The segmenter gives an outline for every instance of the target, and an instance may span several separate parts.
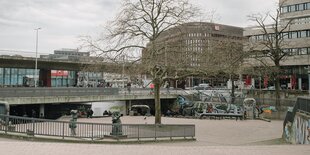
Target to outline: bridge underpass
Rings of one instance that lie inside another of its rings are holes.
[[[85,108],[90,107],[90,103],[94,102],[98,102],[111,101],[109,102],[118,101],[124,101],[127,109],[132,105],[141,104],[145,104],[151,106],[151,113],[154,113],[154,98],[153,94],[150,94],[150,89],[133,89],[129,94],[128,92],[118,88],[87,88],[73,87],[71,88],[0,88],[0,101],[4,101],[8,102],[11,108],[10,110],[11,114],[21,116],[25,115],[30,116],[35,115],[35,117],[40,117],[41,114],[46,118],[56,118],[64,114],[68,114],[71,109],[76,109],[81,106],[84,106]],[[173,104],[178,94],[180,94],[185,91],[179,90],[171,90],[168,94],[164,88],[161,95],[162,110],[165,111],[168,107],[168,105]],[[34,109],[35,114],[32,113]]]

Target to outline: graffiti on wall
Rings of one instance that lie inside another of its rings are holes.
[[[296,144],[310,144],[310,137],[309,139],[310,133],[310,117],[307,117],[302,115],[296,114],[292,129],[293,129],[291,133],[292,133],[290,137],[292,142]]]

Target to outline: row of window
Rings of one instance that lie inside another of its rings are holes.
[[[229,36],[221,34],[211,33],[213,34],[209,33],[188,33],[187,36],[190,37],[207,37],[222,38],[227,38],[240,40],[244,38],[241,37],[235,36]]]
[[[35,81],[34,80],[35,70],[33,69],[12,68],[0,68],[0,87],[5,86],[16,86],[14,87],[21,86],[34,86]],[[51,81],[52,87],[61,86],[74,85],[75,79],[75,71],[67,71],[67,74],[64,76],[57,75],[52,73],[51,77]],[[39,70],[37,70],[37,77],[35,78],[39,79]],[[40,81],[36,81],[39,83],[36,83],[40,85]]]
[[[295,48],[283,49],[283,52],[288,54],[289,56],[300,55],[309,55],[310,53],[310,47],[307,48],[307,47],[303,48]]]
[[[281,13],[295,12],[297,11],[310,10],[310,2],[306,3],[303,3],[291,5],[281,7]]]
[[[304,55],[310,55],[310,47],[306,47],[302,48],[291,48],[283,49],[283,51],[285,54],[286,52],[288,56]],[[266,50],[267,51],[258,54],[254,54],[249,57],[253,57],[251,58],[259,57],[267,57],[268,55],[268,51]],[[263,53],[265,54],[262,54]]]
[[[0,68],[0,75],[6,74],[7,75],[11,74],[26,75],[35,75],[35,74],[34,70],[36,69],[26,69],[10,68]],[[37,69],[37,76],[39,72],[38,71]]]
[[[279,36],[279,39],[288,39],[303,38],[310,37],[310,30],[300,30],[302,31],[297,31],[285,32],[280,35],[282,36]],[[268,39],[268,38],[272,40],[276,37],[274,34],[264,34],[262,35],[258,35],[252,36],[250,37],[250,41],[254,42],[257,41],[267,41]]]
[[[310,23],[310,17],[301,17],[303,18],[298,18],[294,19],[292,23],[291,24],[291,25],[295,25],[308,24]]]

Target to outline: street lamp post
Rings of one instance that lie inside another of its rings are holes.
[[[38,33],[41,28],[38,28],[34,29],[36,32],[36,48],[35,63],[35,69],[34,73],[35,71],[34,82],[34,86],[37,87],[37,60],[38,46],[38,41],[39,37],[38,39]]]

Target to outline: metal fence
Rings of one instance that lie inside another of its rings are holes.
[[[73,87],[65,87],[61,88],[49,87],[40,87],[36,88],[32,87],[23,87],[19,88],[0,88],[0,97],[37,97],[58,96],[81,96],[102,95],[142,95],[153,94],[153,90],[149,88],[132,88],[130,92],[125,88],[107,88],[99,87],[95,88]],[[185,90],[179,89],[169,89],[162,88],[161,90],[161,94],[183,94]]]
[[[22,88],[0,88],[0,97],[31,97],[60,96],[78,96],[97,95],[118,95],[119,93],[119,89],[117,88],[82,88],[78,87],[60,88],[40,88],[24,87]]]
[[[153,124],[121,124],[122,131],[122,135],[111,135],[113,124],[91,123],[87,123],[77,122],[75,130],[76,134],[73,134],[69,126],[69,121],[58,121],[52,120],[31,118],[12,116],[4,115],[0,115],[0,131],[4,131],[6,134],[11,133],[17,133],[29,135],[34,136],[50,136],[59,137],[63,139],[68,138],[73,138],[86,140],[93,141],[103,141],[106,139],[135,139],[140,140],[147,139],[170,138],[171,140],[178,137],[187,138],[195,138],[195,125],[175,125]]]

